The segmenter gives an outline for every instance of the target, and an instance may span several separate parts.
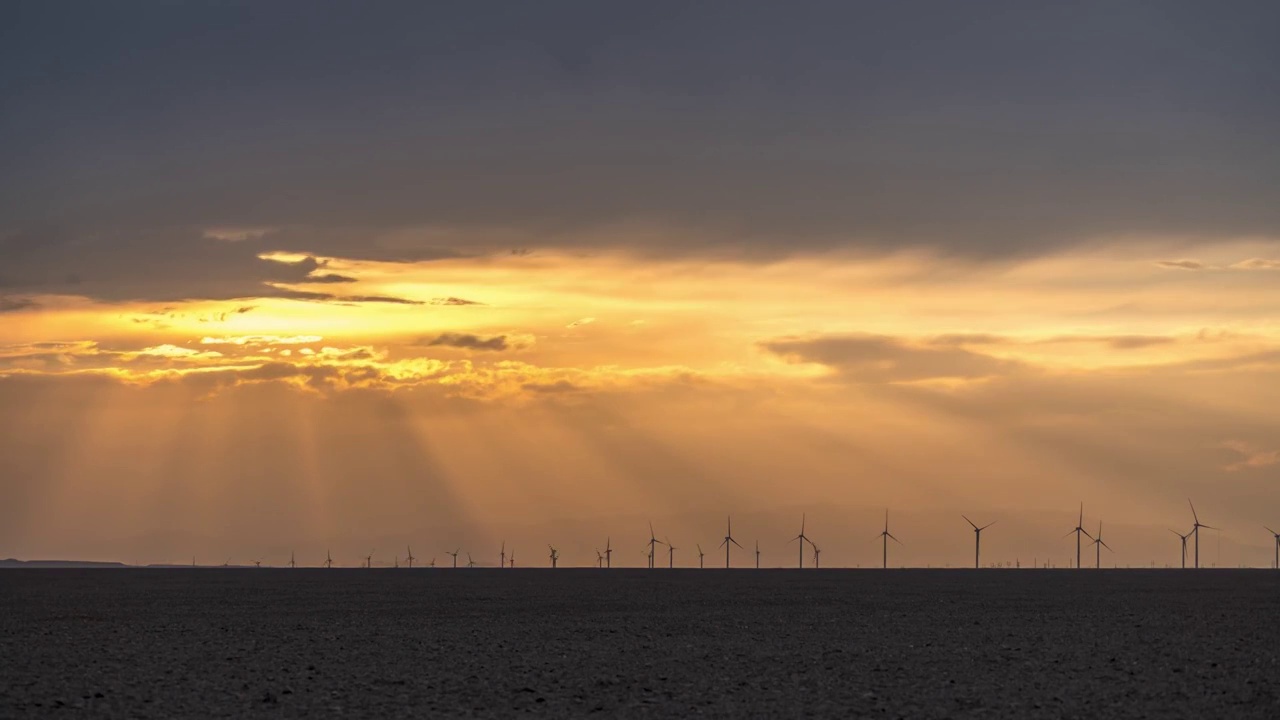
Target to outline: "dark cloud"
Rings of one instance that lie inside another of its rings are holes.
[[[454,333],[446,333],[430,338],[425,338],[417,344],[427,346],[443,346],[475,350],[498,351],[503,351],[509,348],[507,336],[503,335],[484,337],[472,334]]]
[[[0,29],[0,149],[7,171],[0,179],[0,218],[24,239],[4,241],[5,275],[21,287],[66,285],[80,277],[93,296],[185,297],[182,284],[201,297],[248,297],[283,270],[263,264],[254,253],[273,250],[394,261],[425,260],[514,247],[620,245],[643,252],[764,256],[835,247],[880,251],[923,246],[979,258],[1041,253],[1092,238],[1156,234],[1213,239],[1280,235],[1278,125],[1280,99],[1271,88],[1280,53],[1270,31],[1280,20],[1275,2],[1162,3],[863,3],[640,3],[624,9],[564,1],[492,8],[390,4],[376,8],[235,2],[149,6],[18,2]],[[238,228],[218,250],[195,249],[190,237],[216,227]]]
[[[358,281],[354,277],[331,273],[312,275],[307,278],[305,282],[312,283],[326,284],[337,283],[352,283]]]
[[[955,347],[918,346],[893,337],[873,335],[845,335],[807,338],[784,338],[760,343],[764,349],[795,363],[818,363],[836,369],[843,377],[859,382],[880,383],[963,378],[968,379],[988,377],[1010,373],[1024,367],[1019,363],[1001,359]]]
[[[451,296],[443,298],[433,298],[430,302],[431,305],[444,306],[460,306],[483,305],[484,303]]]
[[[38,307],[37,303],[29,299],[23,298],[13,298],[0,296],[0,313],[11,312],[15,312]]]

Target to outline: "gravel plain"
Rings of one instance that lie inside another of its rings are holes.
[[[794,571],[515,569],[322,570],[318,569],[0,570],[0,717],[236,717],[255,716],[436,717],[449,716],[648,717],[1137,718],[1280,718],[1280,573],[1260,570],[819,570]]]

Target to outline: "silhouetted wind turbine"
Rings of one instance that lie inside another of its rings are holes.
[[[731,515],[727,519],[727,533],[722,543],[726,553],[726,569],[730,568],[730,555],[731,545],[737,545],[741,550],[742,546],[732,537],[731,526]]]
[[[1189,505],[1193,514],[1194,522],[1192,531],[1195,536],[1195,568],[1199,570],[1199,529],[1203,528],[1217,530],[1217,528],[1201,524],[1198,519],[1193,505],[1188,498]]]
[[[366,558],[366,568],[371,570],[372,564],[372,559],[373,555],[376,551],[376,549],[370,551],[370,554]]]
[[[557,566],[559,554],[557,549],[550,545],[548,545],[549,551],[550,551],[549,555],[551,566],[554,570]]]
[[[1080,509],[1080,514],[1077,526],[1066,534],[1064,538],[1074,533],[1077,540],[1077,548],[1076,569],[1080,569],[1081,549],[1081,541],[1080,536],[1082,534],[1091,538],[1095,539],[1085,531],[1082,526],[1083,516],[1083,507],[1081,502]]]
[[[1170,532],[1178,536],[1181,540],[1181,545],[1182,557],[1181,568],[1185,570],[1185,564],[1187,553],[1187,542],[1191,535],[1190,533],[1184,535],[1174,530],[1170,529]]]
[[[1277,533],[1269,528],[1264,526],[1265,529],[1273,535],[1275,542],[1275,557],[1274,568],[1280,569],[1280,533]]]
[[[331,570],[333,562],[330,550],[326,550],[326,556],[325,567]]]
[[[820,548],[815,544],[811,543],[814,554],[814,568],[816,569],[820,568],[820,562],[819,564],[820,554]]]
[[[1102,540],[1102,522],[1099,520],[1099,528],[1097,537],[1093,539],[1093,545],[1095,546],[1096,554],[1096,563],[1095,568],[1100,570],[1100,552],[1103,547],[1114,553],[1113,549]]]
[[[460,548],[452,552],[446,552],[447,555],[451,555],[453,559],[452,566],[455,570],[457,567],[457,558],[460,552]]]
[[[412,569],[415,558],[412,554],[411,547],[406,545],[407,553],[407,558],[408,568]]]
[[[704,568],[704,554],[699,544],[696,545],[698,551],[699,561],[699,567],[700,569]]]
[[[604,567],[604,555],[597,547],[596,551],[597,555],[597,567],[601,569]]]
[[[662,542],[656,539],[651,521],[650,524],[651,536],[648,545],[649,569],[654,569],[655,562],[656,544],[662,544]]]
[[[886,508],[884,529],[880,535],[883,544],[882,551],[882,568],[887,570],[887,543],[890,538],[901,545],[901,542],[889,532],[888,525],[888,511]]]
[[[435,568],[436,566],[436,558],[433,556],[429,563],[429,567],[431,568]]]
[[[296,568],[295,554],[294,551],[291,551],[291,557],[289,563],[289,568]]]
[[[499,569],[506,567],[505,539],[503,540],[500,552],[500,562]]]
[[[605,561],[605,568],[611,568],[611,556],[612,552],[611,545],[611,537],[607,537],[606,550],[604,551]]]
[[[467,568],[475,568],[476,564],[468,551],[468,559]]]
[[[255,568],[260,568],[261,566],[261,561],[259,560],[255,560],[254,562]]]
[[[812,546],[812,541],[807,538],[805,531],[806,516],[802,513],[802,526],[799,535],[792,539],[791,542],[799,542],[799,568],[803,569],[803,551],[805,542],[809,542]]]
[[[755,544],[755,568],[758,570],[760,566],[760,559],[761,553],[759,549],[758,539]]]
[[[670,542],[668,536],[665,543],[667,545],[669,552],[669,569],[673,569],[674,565],[674,553],[676,549]]]
[[[973,527],[975,534],[975,568],[980,568],[980,537],[981,532],[995,523],[995,521],[984,526],[980,527],[975,524],[965,516],[961,516]]]

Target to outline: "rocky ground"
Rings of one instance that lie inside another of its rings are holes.
[[[1280,575],[1273,571],[1001,570],[786,571],[189,569],[185,570],[0,570],[0,717],[92,716],[96,717],[395,716],[647,716],[993,718],[1280,718]]]

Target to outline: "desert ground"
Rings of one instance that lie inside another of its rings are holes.
[[[790,570],[209,569],[5,570],[0,579],[0,717],[242,717],[247,716],[504,717],[527,712],[543,716],[1023,718],[1280,718],[1280,573],[1261,570]]]

